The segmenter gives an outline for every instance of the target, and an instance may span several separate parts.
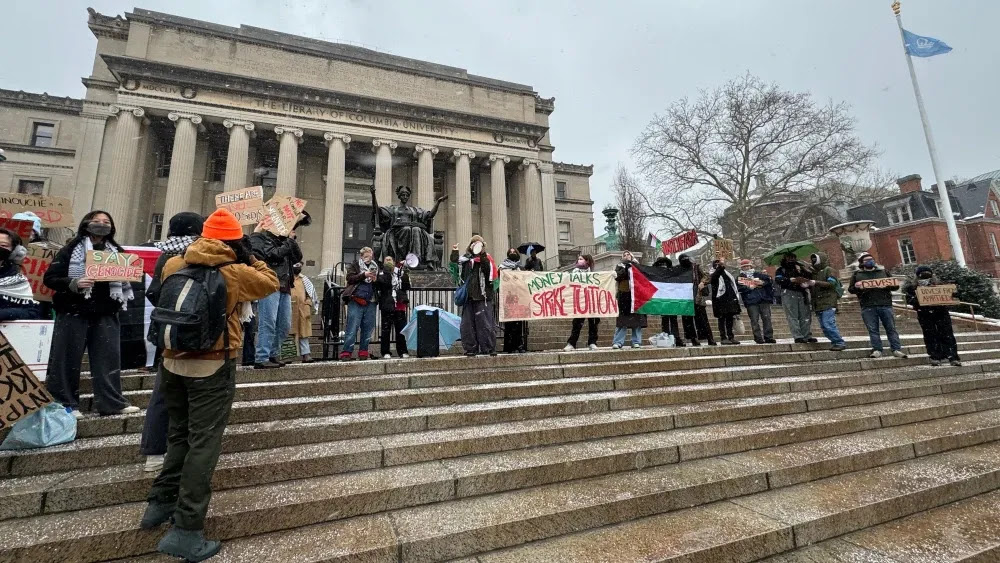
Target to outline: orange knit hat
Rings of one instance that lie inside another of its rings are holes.
[[[211,238],[224,241],[241,239],[244,234],[241,226],[239,222],[231,212],[225,209],[218,209],[205,220],[203,227],[202,237],[207,238]]]

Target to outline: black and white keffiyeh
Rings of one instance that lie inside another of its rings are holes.
[[[153,243],[153,246],[168,254],[182,255],[189,245],[195,241],[198,237],[191,235],[186,235],[184,236],[171,236],[162,241],[157,241]]]
[[[70,262],[68,268],[68,274],[70,279],[78,279],[85,276],[85,268],[87,252],[93,250],[93,245],[89,237],[85,237],[72,250]],[[107,282],[110,286],[110,294],[111,298],[121,303],[123,311],[127,310],[127,302],[135,298],[130,284],[119,282]],[[111,252],[119,252],[122,250],[107,242],[107,250]],[[93,288],[87,288],[82,291],[85,299],[89,299]]]
[[[0,277],[0,299],[19,305],[28,305],[37,304],[33,297],[33,293],[29,281],[19,270],[16,274]]]

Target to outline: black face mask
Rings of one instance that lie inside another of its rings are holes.
[[[8,260],[12,252],[12,250],[4,248],[0,248],[0,262]]]
[[[691,260],[687,258],[683,258],[679,260],[679,264],[684,267],[690,267],[691,265]]]
[[[511,260],[512,261],[519,261],[520,257],[519,254],[508,254],[507,258]]]
[[[87,228],[89,234],[96,236],[104,237],[110,235],[112,228],[113,227],[109,224],[94,222],[89,222]]]
[[[932,272],[922,272],[918,277],[921,279],[930,279],[934,276]]]

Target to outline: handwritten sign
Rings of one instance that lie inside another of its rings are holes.
[[[723,239],[719,238],[713,240],[714,252],[714,257],[717,259],[731,259],[735,258],[733,243],[732,239]]]
[[[0,429],[7,428],[25,416],[53,402],[52,398],[4,335],[0,332]]]
[[[23,271],[31,286],[34,298],[38,301],[51,302],[53,293],[51,289],[44,285],[43,278],[53,259],[60,248],[56,243],[46,242],[33,243],[24,245],[28,253],[22,264]]]
[[[30,240],[33,230],[33,222],[22,220],[16,220],[6,217],[0,217],[0,228],[5,228],[18,235],[22,240],[22,242],[26,242]]]
[[[925,286],[918,286],[916,289],[916,297],[920,306],[939,306],[958,305],[961,303],[953,296],[957,290],[956,284],[943,284],[945,285]]]
[[[678,253],[695,246],[698,242],[697,232],[693,229],[689,231],[662,242],[661,247],[664,255]]]
[[[762,281],[756,278],[747,277],[743,276],[738,276],[737,281],[739,284],[749,288],[755,288],[759,287],[763,285]]]
[[[566,272],[532,272],[500,270],[500,322],[527,320],[598,317],[615,317],[619,314],[616,293],[616,285],[613,272],[570,273]]]
[[[898,282],[895,278],[889,277],[887,278],[882,278],[866,280],[858,280],[861,285],[860,289],[875,289],[892,288],[898,286]]]
[[[71,200],[59,197],[13,193],[0,193],[0,218],[8,218],[19,212],[30,211],[35,213],[42,221],[43,227],[76,227],[73,217]]]
[[[112,281],[133,282],[142,281],[144,274],[142,259],[136,254],[92,250],[87,252],[85,267],[85,276],[95,281]]]
[[[216,207],[226,209],[233,213],[241,225],[256,225],[265,217],[265,211],[263,189],[261,185],[222,193],[215,196]]]
[[[279,236],[288,236],[306,205],[305,200],[288,196],[274,196],[264,205],[265,213],[258,226],[262,230],[269,231]]]

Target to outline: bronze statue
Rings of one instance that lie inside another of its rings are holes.
[[[404,260],[408,254],[414,254],[424,268],[433,269],[439,260],[435,251],[435,238],[433,232],[433,220],[441,203],[448,199],[447,195],[437,199],[433,208],[429,211],[416,207],[407,205],[411,195],[411,188],[402,184],[395,189],[401,205],[389,205],[380,207],[377,201],[375,187],[371,186],[372,203],[376,229],[382,232],[380,240],[376,240],[374,245],[380,262],[387,256],[392,256],[398,261]]]

